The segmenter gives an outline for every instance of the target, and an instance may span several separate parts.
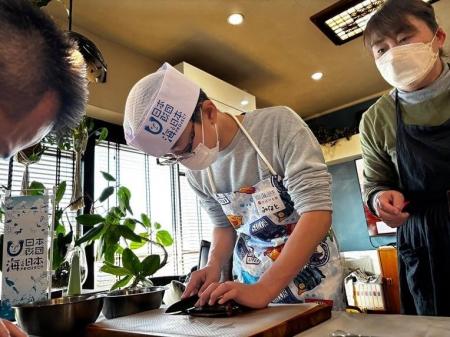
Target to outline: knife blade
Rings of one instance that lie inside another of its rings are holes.
[[[188,297],[177,302],[171,305],[166,309],[165,313],[170,314],[188,313],[187,312],[187,310],[194,307],[196,303],[199,299],[198,295],[195,295]]]

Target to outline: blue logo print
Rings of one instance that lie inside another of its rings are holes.
[[[150,123],[150,125],[145,125],[145,130],[151,133],[156,135],[161,133],[162,131],[162,125],[158,120],[153,117],[150,117],[149,121]]]

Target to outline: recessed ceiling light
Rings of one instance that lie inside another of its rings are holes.
[[[317,81],[321,79],[323,77],[323,73],[321,72],[315,72],[317,73],[313,73],[311,76],[312,79]]]
[[[229,16],[227,20],[229,24],[234,25],[238,25],[242,24],[244,20],[244,16],[242,14],[238,13],[234,13]]]
[[[356,38],[362,34],[366,26],[368,21],[378,8],[383,5],[386,0],[339,0],[331,6],[312,16],[310,19],[325,35],[337,45],[341,45]],[[430,4],[439,0],[422,0]]]
[[[249,104],[249,101],[247,99],[243,99],[240,104],[243,106],[245,106]]]

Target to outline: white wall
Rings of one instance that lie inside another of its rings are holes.
[[[336,164],[359,158],[361,156],[360,135],[355,133],[348,141],[346,138],[339,139],[336,144],[332,146],[328,144],[320,145],[325,159],[325,161],[328,165]]]
[[[251,111],[256,109],[256,103],[255,96],[220,79],[215,77],[208,73],[185,62],[175,65],[175,68],[202,88],[210,99],[212,100],[220,111],[227,112],[238,115],[246,111]],[[244,99],[248,101],[248,104],[244,106],[241,103]]]

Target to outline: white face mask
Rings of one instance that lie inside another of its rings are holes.
[[[439,51],[434,52],[432,46],[435,37],[435,35],[430,43],[413,43],[394,47],[390,49],[376,61],[377,68],[385,80],[392,86],[401,90],[409,91],[414,89],[414,87],[430,73],[438,57]]]
[[[205,142],[204,137],[204,131],[202,114],[201,112],[202,134],[202,143],[199,143],[193,151],[194,155],[190,157],[180,161],[182,165],[191,170],[202,170],[208,167],[218,158],[219,148],[219,142],[217,128],[217,124],[215,125],[216,137],[217,139],[215,147],[210,149],[203,143]]]

